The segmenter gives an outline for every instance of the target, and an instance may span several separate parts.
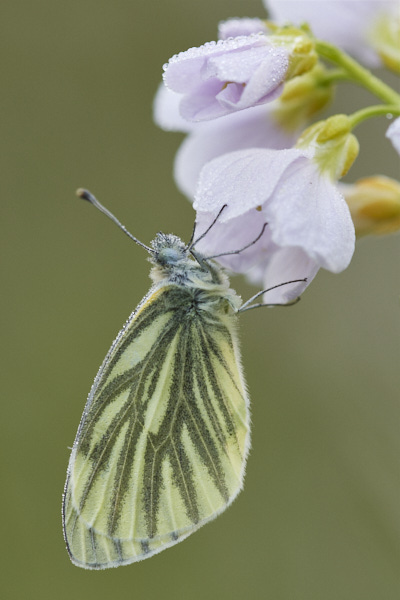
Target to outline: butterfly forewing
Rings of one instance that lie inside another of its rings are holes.
[[[103,363],[89,396],[71,456],[64,498],[64,530],[69,551],[74,564],[88,568],[103,568],[125,564],[146,558],[181,540],[221,512],[234,498],[242,486],[249,431],[248,403],[242,376],[236,334],[236,315],[224,298],[179,285],[168,285],[151,292],[120,333]]]

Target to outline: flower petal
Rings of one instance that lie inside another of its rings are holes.
[[[180,113],[186,119],[192,121],[210,120],[272,100],[281,94],[289,63],[289,48],[275,46],[267,35],[261,34],[248,35],[206,44],[198,48],[193,48],[171,58],[168,64],[164,66],[164,81],[167,87],[183,96],[180,105]]]
[[[217,222],[195,248],[206,256],[212,256],[224,253],[235,252],[217,259],[224,267],[238,273],[246,273],[260,261],[260,254],[264,258],[265,249],[271,245],[271,234],[267,227],[259,241],[254,241],[259,237],[264,225],[264,216],[258,211],[254,210],[233,219],[226,223]],[[196,238],[208,228],[215,217],[210,213],[197,212],[196,219]],[[245,250],[241,251],[246,245],[251,245]]]
[[[270,202],[264,205],[263,210],[267,221],[271,221],[272,237],[275,243],[281,246],[295,246],[300,247],[314,260],[321,266],[333,272],[340,272],[348,266],[354,252],[355,238],[354,228],[348,207],[337,187],[330,179],[319,172],[317,165],[309,159],[304,157],[293,162],[286,171],[282,182],[276,189]]]
[[[355,240],[354,228],[346,202],[329,177],[321,173],[312,159],[312,152],[298,149],[272,150],[250,148],[224,155],[207,163],[201,171],[194,205],[195,210],[215,215],[225,203],[226,207],[218,222],[232,226],[232,221],[251,212],[255,214],[261,211],[268,228],[268,234],[276,246],[300,249],[317,264],[334,272],[339,272],[347,267],[353,255]],[[226,251],[221,245],[220,252]]]
[[[209,212],[216,214],[224,204],[228,205],[221,216],[219,221],[224,222],[262,205],[268,200],[283,174],[289,165],[298,158],[307,155],[304,151],[298,149],[274,150],[252,148],[234,152],[218,157],[205,165],[200,174],[195,198],[194,207],[196,211]]]
[[[298,279],[307,279],[307,281],[294,284],[284,285],[269,291],[264,295],[263,300],[266,303],[286,303],[301,295],[314,278],[319,269],[319,265],[300,248],[291,248],[287,247],[278,249],[272,256],[264,271],[264,285],[266,289],[280,284]]]
[[[387,130],[386,135],[387,138],[389,138],[397,152],[400,156],[400,117],[398,117],[391,124]]]
[[[208,77],[216,77],[221,81],[230,81],[242,84],[248,84],[251,79],[256,79],[258,86],[263,89],[259,92],[259,97],[263,97],[270,90],[275,87],[277,79],[282,81],[286,73],[288,65],[288,51],[284,48],[274,47],[268,44],[251,47],[241,52],[232,52],[212,57],[207,61],[207,70],[206,72]]]
[[[184,94],[194,88],[198,87],[199,83],[203,78],[203,70],[209,58],[224,54],[232,51],[237,52],[241,50],[250,48],[258,44],[262,45],[268,42],[266,36],[259,34],[258,35],[244,36],[226,40],[221,40],[217,42],[209,42],[199,47],[193,47],[172,57],[167,64],[164,65],[164,72],[163,76],[166,86],[176,92]]]
[[[192,200],[194,196],[200,171],[205,164],[214,158],[233,151],[249,148],[270,148],[277,149],[290,148],[297,138],[297,132],[289,132],[280,127],[276,121],[273,112],[276,107],[272,104],[252,108],[245,111],[236,112],[214,121],[195,124],[192,132],[182,143],[176,155],[174,173],[176,182],[180,190]]]
[[[153,102],[153,117],[156,124],[163,129],[167,131],[175,131],[190,132],[196,125],[193,123],[188,121],[182,117],[179,111],[179,106],[182,96],[165,87],[164,83],[160,83]]]

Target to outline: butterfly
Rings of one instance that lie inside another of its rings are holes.
[[[217,221],[219,214],[207,230],[195,241],[185,244],[176,235],[159,233],[149,247],[138,241],[89,191],[80,189],[77,193],[107,215],[133,240],[148,251],[152,265],[151,276],[154,285],[128,319],[113,343],[93,383],[71,452],[63,498],[63,531],[69,555],[75,565],[89,569],[101,569],[129,564],[149,557],[183,540],[228,507],[242,488],[250,440],[249,400],[242,370],[237,331],[238,313],[260,305],[251,303],[265,291],[260,292],[243,304],[236,292],[230,288],[227,273],[210,257],[205,257],[195,250],[196,245]]]

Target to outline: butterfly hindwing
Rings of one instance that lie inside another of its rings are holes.
[[[242,377],[236,331],[236,315],[223,298],[211,298],[207,292],[179,285],[166,285],[154,288],[127,322],[111,348],[92,387],[71,455],[64,498],[65,535],[73,563],[88,568],[106,568],[140,560],[180,541],[226,508],[241,489],[249,435],[248,401]]]

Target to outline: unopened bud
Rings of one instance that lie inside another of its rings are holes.
[[[369,234],[387,234],[400,230],[400,183],[393,179],[382,176],[373,176],[358,180],[355,184],[341,184],[341,190],[349,207],[356,231],[358,237]]]
[[[274,115],[281,127],[290,131],[294,131],[304,125],[307,121],[309,122],[316,113],[328,104],[332,97],[333,91],[332,86],[324,83],[324,78],[325,68],[320,65],[316,65],[312,70],[300,76],[286,82],[283,92],[277,101],[277,106]]]
[[[350,120],[345,114],[339,114],[331,117],[326,120],[316,123],[305,130],[298,140],[297,147],[301,148],[312,147],[315,152],[314,159],[319,165],[322,172],[328,172],[333,179],[339,179],[346,174],[352,165],[358,154],[359,146],[357,138],[351,133],[352,127]]]
[[[379,55],[386,67],[398,73],[400,72],[400,15],[398,7],[397,14],[385,13],[376,19],[369,36],[373,46]]]

